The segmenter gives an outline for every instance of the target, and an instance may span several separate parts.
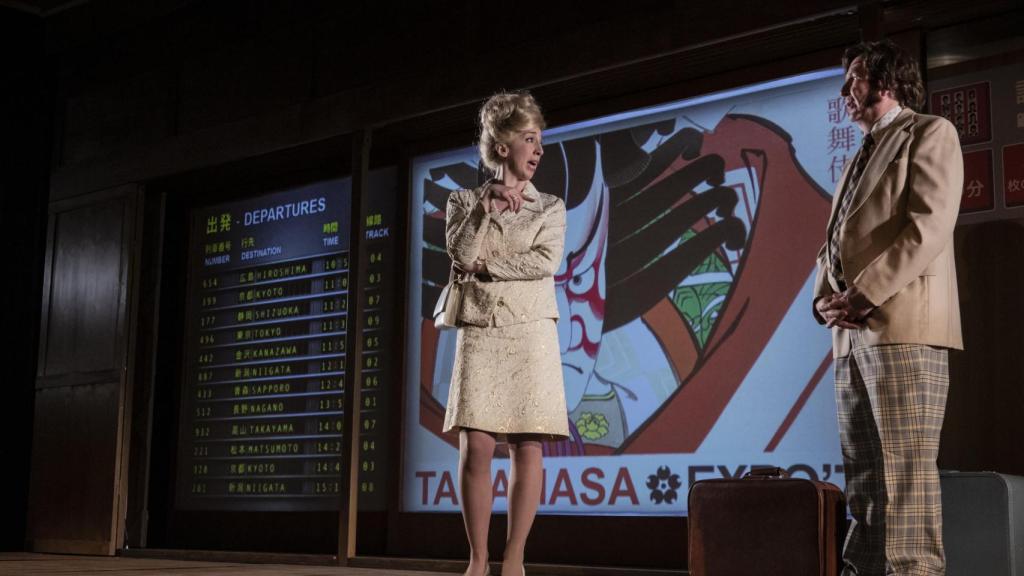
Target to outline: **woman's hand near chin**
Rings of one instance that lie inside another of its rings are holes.
[[[489,186],[487,196],[495,208],[501,211],[507,208],[516,213],[520,210],[524,202],[533,202],[535,199],[523,197],[523,190],[517,190],[500,182],[492,181]]]

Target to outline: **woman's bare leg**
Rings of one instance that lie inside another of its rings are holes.
[[[524,553],[526,541],[538,509],[543,477],[542,460],[542,445],[539,436],[524,434],[509,436],[510,477],[508,495],[508,531],[503,559],[502,576],[518,576],[523,573]]]
[[[487,572],[488,552],[488,533],[493,501],[492,490],[491,465],[496,441],[494,436],[489,433],[477,430],[461,429],[460,434],[459,480],[462,502],[462,511],[468,540],[470,547],[470,564],[464,576],[482,576]]]

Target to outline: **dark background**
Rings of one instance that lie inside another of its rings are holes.
[[[172,315],[183,286],[184,214],[194,204],[352,172],[361,160],[371,167],[397,165],[401,176],[409,156],[472,143],[474,113],[481,100],[500,88],[530,88],[544,106],[550,126],[838,64],[842,48],[861,39],[892,37],[921,58],[927,80],[1024,60],[1020,4],[1012,1],[894,0],[883,2],[700,2],[637,0],[623,3],[438,1],[432,2],[40,0],[0,2],[0,237],[4,255],[2,364],[3,414],[0,424],[4,484],[0,548],[113,553],[124,548],[175,546],[165,531],[159,487],[171,473],[167,430],[175,421],[174,356],[180,318]],[[956,236],[967,352],[952,354],[952,382],[940,464],[944,468],[1024,474],[1022,438],[1024,312],[1020,309],[1024,218],[1012,215],[958,227]],[[685,524],[669,519],[616,519],[616,533],[630,540],[619,546],[565,553],[564,534],[607,526],[598,519],[541,518],[530,541],[536,561],[580,562],[673,568],[685,567]],[[458,516],[399,514],[395,494],[390,512],[359,517],[361,555],[460,558],[466,553]],[[83,257],[120,263],[117,271],[56,266]],[[124,527],[111,531],[110,500],[124,513]],[[240,534],[234,549],[259,549],[264,545]],[[498,518],[491,536],[500,544],[504,530]]]

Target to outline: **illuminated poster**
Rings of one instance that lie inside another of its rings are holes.
[[[810,315],[815,257],[823,243],[833,187],[860,144],[861,132],[849,121],[839,95],[842,71],[830,70],[548,130],[545,135],[545,154],[534,182],[539,190],[561,197],[569,210],[565,254],[555,279],[560,315],[558,325],[571,439],[546,445],[542,513],[685,515],[688,485],[697,479],[741,475],[755,465],[779,465],[797,475],[844,484],[835,416],[830,336]],[[458,511],[457,435],[441,433],[456,334],[436,331],[428,316],[449,272],[443,234],[446,197],[454,189],[476,187],[478,158],[475,149],[468,148],[416,159],[412,165],[413,207],[410,254],[408,361],[404,431],[403,508],[408,511]],[[495,509],[505,510],[508,484],[506,460],[495,460]]]
[[[177,507],[183,509],[244,510],[337,510],[340,500],[341,450],[346,422],[343,407],[346,390],[345,355],[349,300],[350,180],[334,180],[247,200],[199,209],[193,215],[188,286],[185,373],[182,394],[177,475]]]

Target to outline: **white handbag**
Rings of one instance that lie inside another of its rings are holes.
[[[456,277],[453,266],[448,283],[443,289],[435,305],[433,315],[435,327],[439,330],[453,329],[457,327],[457,320],[461,308],[463,296],[463,287]]]

